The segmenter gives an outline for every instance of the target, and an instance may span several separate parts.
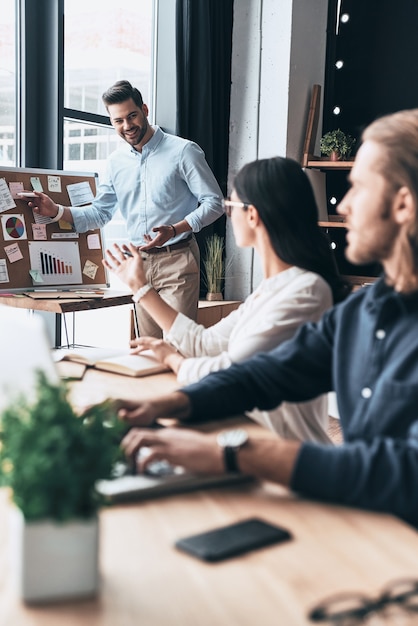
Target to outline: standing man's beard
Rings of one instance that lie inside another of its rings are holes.
[[[142,126],[137,125],[135,129],[137,134],[130,138],[129,136],[127,137],[125,132],[123,133],[123,137],[125,141],[134,147],[140,144],[147,132],[149,127],[149,124],[147,118],[143,112],[144,122]]]

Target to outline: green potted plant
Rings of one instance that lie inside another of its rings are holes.
[[[345,133],[340,129],[336,129],[328,132],[323,135],[320,140],[320,145],[321,155],[329,156],[331,161],[342,160],[347,160],[350,156],[356,142],[356,139]]]
[[[206,300],[222,300],[222,281],[224,278],[224,242],[223,238],[216,234],[209,236],[206,241],[205,254],[203,263],[205,274],[204,273],[207,290]]]
[[[40,602],[94,595],[98,589],[98,509],[102,502],[95,488],[96,480],[110,477],[115,462],[120,454],[119,445],[123,425],[118,421],[110,401],[93,406],[81,416],[76,415],[67,399],[67,389],[62,383],[54,384],[48,381],[44,373],[38,372],[35,401],[29,402],[22,396],[2,411],[0,426],[0,476],[2,484],[10,487],[12,502],[10,521],[11,543],[13,549],[13,575],[21,598],[27,602]]]

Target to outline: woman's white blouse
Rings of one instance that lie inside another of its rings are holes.
[[[206,328],[179,313],[165,339],[175,346],[185,358],[176,377],[182,385],[197,381],[211,372],[227,368],[233,363],[242,361],[256,353],[270,350],[291,337],[300,325],[308,321],[317,321],[332,304],[331,289],[324,279],[316,274],[296,267],[292,267],[274,276],[264,280],[240,307],[211,327]],[[328,406],[326,395],[312,401],[301,404],[284,403],[274,411],[252,411],[249,416],[262,423],[286,438],[327,442]]]

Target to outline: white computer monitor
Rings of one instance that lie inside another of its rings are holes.
[[[51,382],[58,383],[59,377],[53,360],[45,327],[42,318],[30,312],[13,308],[0,304],[0,412],[14,400],[19,394],[23,393],[30,399],[35,397],[36,379],[37,370],[42,370]]]

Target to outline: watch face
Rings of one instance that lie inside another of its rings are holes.
[[[219,433],[217,440],[218,440],[218,444],[222,447],[227,447],[239,448],[245,444],[248,440],[248,435],[246,431],[242,429],[233,429],[235,430],[230,430]]]

